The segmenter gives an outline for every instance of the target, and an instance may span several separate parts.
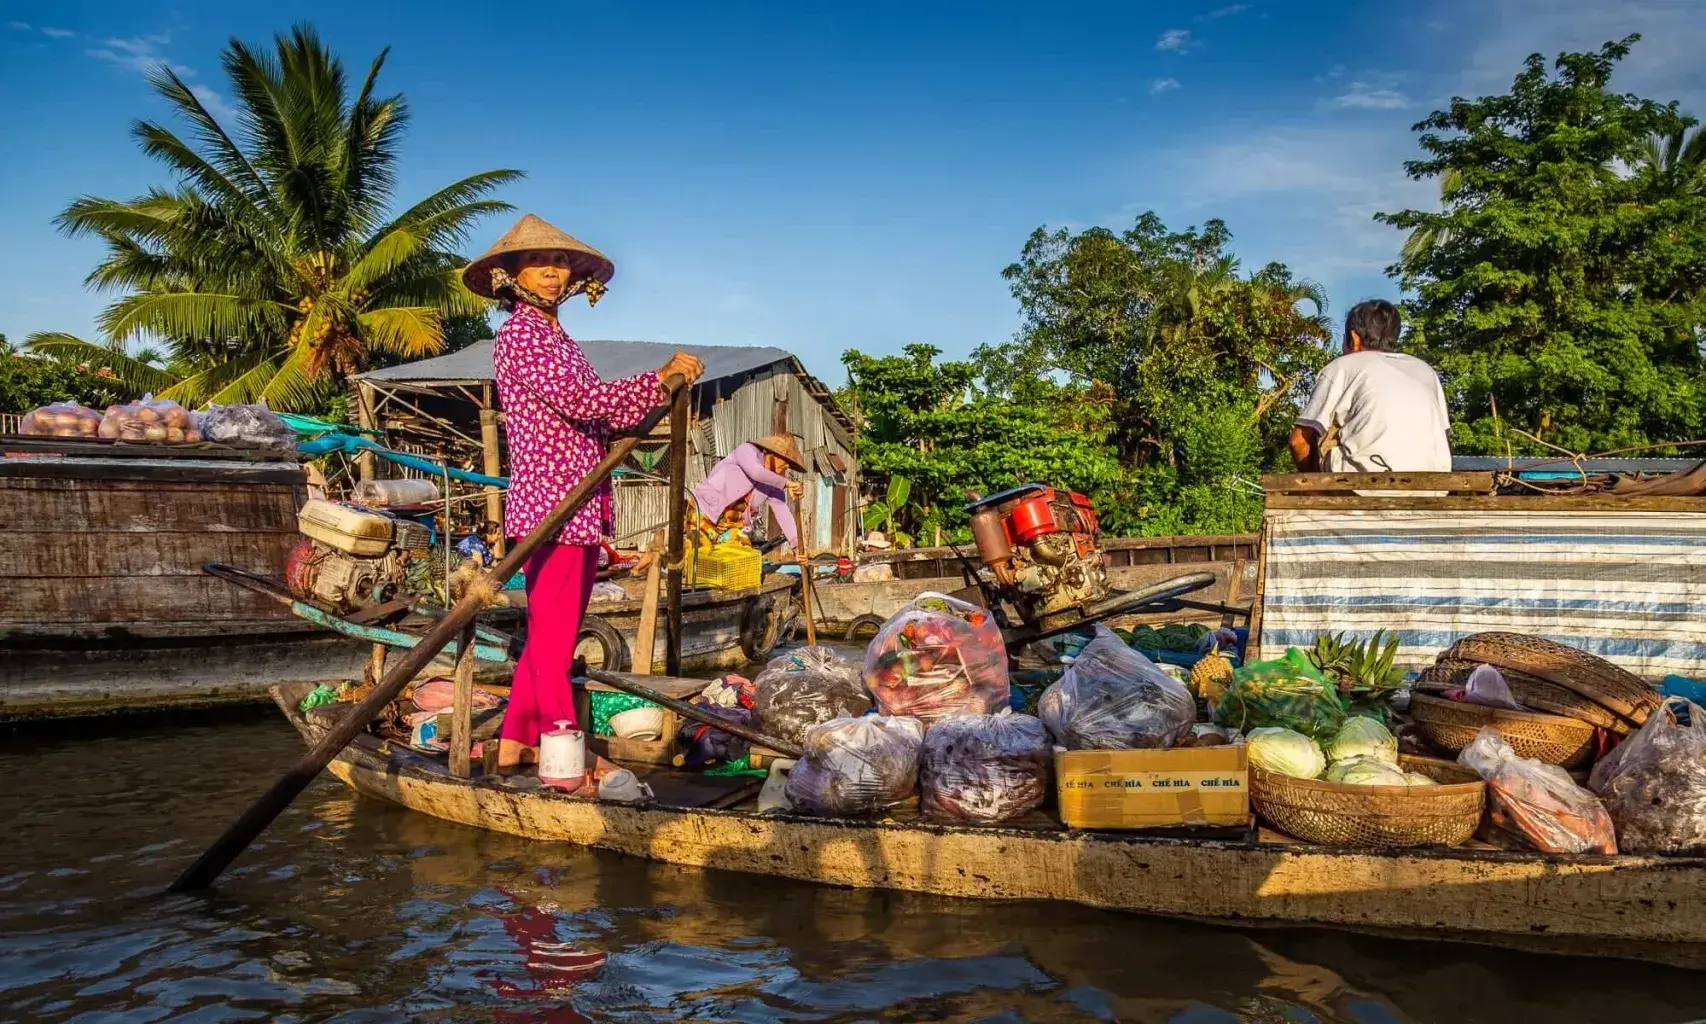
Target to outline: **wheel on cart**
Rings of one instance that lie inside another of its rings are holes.
[[[779,616],[774,614],[775,602],[771,595],[765,594],[758,597],[749,603],[744,613],[740,635],[741,650],[749,662],[756,663],[768,661],[784,631]]]
[[[856,617],[849,625],[845,634],[845,639],[851,643],[868,642],[873,640],[887,620],[879,615],[867,613]]]
[[[584,660],[589,667],[612,672],[624,672],[629,670],[631,657],[629,646],[620,632],[605,619],[599,616],[587,614],[583,618],[575,650],[575,658]]]

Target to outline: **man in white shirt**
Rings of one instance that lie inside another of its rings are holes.
[[[1375,299],[1357,305],[1347,314],[1342,355],[1324,367],[1290,437],[1290,447],[1300,472],[1450,472],[1449,411],[1438,376],[1423,360],[1396,352],[1400,330],[1399,312],[1391,302]]]

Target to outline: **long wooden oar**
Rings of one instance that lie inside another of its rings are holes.
[[[812,646],[817,646],[817,632],[813,604],[812,566],[806,551],[807,544],[801,506],[797,499],[794,503],[794,516],[799,549],[796,553],[801,574],[802,588],[801,588],[808,644]]]
[[[585,677],[668,708],[690,719],[793,758],[802,757],[802,751],[795,745],[767,735],[748,727],[717,716],[706,709],[669,696],[643,684],[607,672],[586,668],[584,672]]]
[[[668,400],[646,416],[631,435],[612,444],[604,458],[565,496],[535,529],[520,541],[500,562],[468,587],[463,596],[415,646],[394,662],[374,689],[314,745],[221,835],[171,886],[171,892],[201,889],[211,884],[329,763],[357,735],[486,607],[486,598],[519,571],[534,552],[552,538],[671,408]],[[671,399],[686,383],[676,375],[664,385]]]

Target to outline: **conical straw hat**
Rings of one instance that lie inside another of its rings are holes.
[[[532,214],[526,214],[488,250],[463,270],[463,281],[470,291],[489,298],[495,298],[492,288],[492,271],[500,265],[502,257],[508,254],[535,251],[562,251],[569,255],[572,281],[592,279],[606,285],[614,275],[614,264],[600,252]]]
[[[751,440],[752,444],[781,458],[796,469],[802,471],[806,469],[804,459],[793,437],[788,434],[775,434]]]

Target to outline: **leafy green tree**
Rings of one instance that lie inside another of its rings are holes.
[[[385,52],[375,58],[353,93],[343,65],[308,26],[298,26],[266,52],[233,38],[222,59],[240,115],[231,126],[221,124],[175,71],[162,65],[149,74],[152,85],[191,130],[184,137],[155,122],[139,122],[132,132],[142,150],[165,165],[175,181],[129,201],[83,196],[58,218],[66,234],[100,238],[108,251],[87,282],[122,293],[98,319],[105,345],[55,333],[33,336],[32,348],[78,360],[102,358],[129,384],[187,402],[264,400],[278,409],[312,409],[378,352],[413,359],[442,350],[446,317],[479,317],[487,305],[460,285],[457,247],[478,217],[510,208],[489,196],[521,175],[515,170],[486,171],[448,185],[398,213],[393,210],[398,146],[408,119],[404,99],[377,93]],[[164,367],[113,352],[141,337],[157,340],[169,354]]]
[[[1637,40],[1634,36],[1591,53],[1561,53],[1550,75],[1541,55],[1532,55],[1507,94],[1454,101],[1415,126],[1426,158],[1405,165],[1413,178],[1456,179],[1440,213],[1407,210],[1378,218],[1433,243],[1411,248],[1390,270],[1408,290],[1409,346],[1443,372],[1454,416],[1453,445],[1457,451],[1491,453],[1590,452],[1629,449],[1698,437],[1706,423],[1706,383],[1700,351],[1706,332],[1706,200],[1680,171],[1694,140],[1681,141],[1692,121],[1671,104],[1610,91],[1613,70]],[[1654,139],[1666,140],[1652,164],[1641,161]]]
[[[0,334],[0,412],[22,413],[49,403],[72,401],[100,410],[111,404],[130,400],[139,396],[134,390],[124,385],[111,370],[102,365],[77,365],[15,352]]]

